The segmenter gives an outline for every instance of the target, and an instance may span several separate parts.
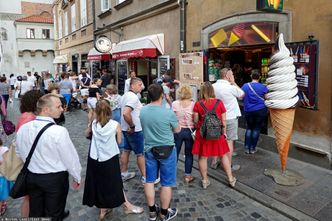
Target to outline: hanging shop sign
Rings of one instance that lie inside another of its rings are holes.
[[[181,53],[179,56],[179,75],[181,83],[192,85],[195,85],[198,89],[202,83],[204,82],[204,71],[203,66],[204,56],[203,52],[195,52],[191,53]]]
[[[209,48],[226,47],[238,46],[251,45],[274,43],[275,41],[276,34],[278,23],[274,22],[249,22],[245,23],[240,23],[223,27],[210,33],[209,34]]]
[[[281,12],[283,8],[283,0],[257,0],[256,5],[257,10],[268,11],[272,11]]]
[[[300,107],[317,110],[317,89],[318,61],[317,57],[318,51],[318,41],[308,41],[304,42],[300,42],[288,43],[285,45],[290,49],[290,54],[294,60],[294,64],[296,68],[296,78],[298,82],[298,86],[299,92],[298,94],[300,99]]]

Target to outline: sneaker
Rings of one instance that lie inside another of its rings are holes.
[[[121,173],[122,178],[123,182],[124,182],[131,179],[135,177],[136,173],[135,175],[135,172],[129,172],[125,173]]]
[[[177,208],[168,208],[168,212],[166,216],[164,216],[160,215],[160,219],[158,220],[163,221],[167,221],[172,219],[177,216],[178,210]]]
[[[236,164],[235,164],[231,166],[232,171],[236,171],[240,169],[242,167],[240,165]]]
[[[257,152],[256,148],[255,150],[251,150],[250,153],[251,154],[255,154]]]
[[[152,221],[156,221],[160,212],[160,208],[158,204],[155,204],[156,210],[155,212],[149,212],[149,220]]]
[[[160,175],[155,181],[154,183],[155,185],[159,183],[160,181]]]
[[[245,152],[245,154],[250,154],[250,153],[249,149],[246,149]]]

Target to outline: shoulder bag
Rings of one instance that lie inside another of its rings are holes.
[[[248,86],[250,89],[254,94],[254,95],[263,101],[265,101],[265,99],[258,95],[254,89],[252,87],[250,83],[248,83]]]
[[[41,129],[37,135],[35,139],[28,155],[22,169],[18,175],[15,183],[13,187],[10,192],[10,196],[14,199],[16,199],[24,196],[28,194],[27,185],[26,181],[28,173],[28,166],[29,164],[34,151],[39,140],[39,139],[46,129],[55,124],[53,123],[49,123]]]
[[[11,181],[15,181],[17,177],[23,166],[23,162],[20,157],[17,156],[16,151],[16,143],[14,138],[7,152],[4,153],[3,158],[3,162],[0,166],[0,172],[7,180]]]

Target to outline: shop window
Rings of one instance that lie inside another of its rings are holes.
[[[87,15],[86,0],[80,0],[80,27],[82,27],[86,25],[87,25]]]
[[[104,12],[110,9],[110,1],[108,0],[101,0],[101,11]]]
[[[275,41],[278,25],[276,22],[249,22],[247,23],[240,23],[223,27],[210,33],[209,34],[209,48],[226,47],[238,46],[249,45],[264,44],[276,42]]]
[[[42,39],[50,39],[50,29],[42,29]]]
[[[26,38],[30,39],[34,39],[35,37],[35,30],[30,28],[27,28],[26,31]]]

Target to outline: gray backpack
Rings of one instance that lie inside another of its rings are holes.
[[[215,111],[215,110],[218,105],[220,101],[221,100],[217,100],[212,110],[209,111],[203,103],[202,101],[199,101],[200,104],[203,108],[205,112],[205,115],[203,115],[204,120],[200,128],[200,132],[202,137],[207,140],[218,140],[220,137],[222,133],[222,127],[221,122]]]

